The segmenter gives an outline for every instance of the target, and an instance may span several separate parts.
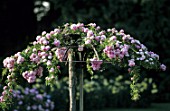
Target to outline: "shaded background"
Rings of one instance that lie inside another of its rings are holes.
[[[146,77],[153,78],[154,82],[157,86],[158,92],[151,95],[150,87],[148,86],[146,91],[142,95],[142,99],[138,102],[131,102],[130,97],[127,93],[128,88],[125,88],[125,90],[121,91],[116,95],[113,93],[113,89],[116,91],[120,89],[120,87],[125,84],[120,81],[128,80],[127,72],[121,69],[116,68],[110,71],[106,70],[105,77],[101,76],[95,78],[102,78],[92,83],[87,81],[86,83],[92,86],[85,86],[85,103],[86,109],[98,108],[111,107],[120,107],[147,106],[153,102],[170,102],[170,72],[169,70],[170,62],[170,1],[168,0],[63,0],[19,0],[1,0],[0,3],[0,63],[1,61],[0,67],[2,67],[2,61],[5,57],[15,53],[24,49],[31,41],[35,40],[37,34],[40,34],[43,30],[49,31],[60,25],[62,25],[68,22],[73,22],[75,23],[80,22],[87,23],[94,22],[98,25],[105,29],[108,28],[115,27],[120,30],[123,29],[132,36],[138,39],[148,47],[148,49],[153,51],[160,55],[161,62],[167,65],[167,72],[143,71],[141,72],[142,78]],[[109,82],[116,79],[115,78],[120,75],[123,75],[123,79],[117,81],[120,85],[116,86],[115,83]],[[103,87],[110,87],[104,84],[105,79],[112,88],[111,89],[103,91]],[[68,105],[68,100],[64,100],[61,98],[57,98],[61,101],[64,101],[65,105]],[[94,87],[95,91],[86,91],[93,87]],[[90,100],[94,104],[88,104]],[[99,95],[95,99],[94,95]],[[113,88],[114,85],[119,89]],[[65,107],[61,105],[57,107]],[[111,90],[111,93],[107,92]],[[65,94],[65,98],[67,97]],[[127,97],[123,96],[127,95]],[[126,101],[124,100],[126,97]],[[60,95],[56,96],[59,97]]]

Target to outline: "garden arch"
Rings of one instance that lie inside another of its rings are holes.
[[[60,67],[58,64],[61,62],[69,62],[69,81],[70,107],[70,111],[76,111],[75,102],[75,96],[76,78],[74,70],[74,63],[78,62],[82,63],[86,63],[87,69],[90,74],[93,74],[93,72],[98,70],[106,64],[102,63],[110,63],[114,65],[119,65],[120,67],[127,68],[130,74],[132,83],[130,84],[132,99],[135,100],[139,99],[139,91],[136,86],[136,82],[138,81],[140,75],[139,72],[141,67],[148,69],[166,70],[166,65],[159,63],[159,56],[153,52],[149,51],[140,41],[135,39],[128,34],[125,34],[123,30],[118,31],[114,28],[107,29],[106,31],[102,29],[94,23],[92,23],[85,25],[83,23],[71,24],[66,24],[55,29],[49,33],[44,31],[42,34],[37,36],[35,41],[23,51],[19,52],[12,56],[7,58],[3,61],[4,67],[3,72],[3,76],[7,74],[6,84],[3,88],[2,96],[0,98],[1,106],[6,107],[11,101],[10,95],[12,94],[12,90],[17,83],[18,79],[25,79],[29,83],[35,82],[36,78],[43,76],[43,69],[44,67],[48,70],[49,74],[45,79],[47,85],[52,85],[57,79],[57,74],[60,73]],[[80,77],[80,92],[81,96],[80,105],[80,111],[83,111],[83,67],[82,69],[82,73]]]

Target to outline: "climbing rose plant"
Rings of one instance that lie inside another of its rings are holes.
[[[19,52],[12,56],[6,58],[3,62],[4,67],[3,72],[3,76],[7,74],[6,84],[3,88],[2,96],[0,98],[1,105],[5,106],[11,102],[11,96],[13,92],[14,86],[18,84],[20,79],[24,79],[29,83],[35,83],[36,79],[42,77],[44,68],[48,70],[49,75],[45,77],[46,84],[49,85],[53,84],[57,80],[57,76],[60,72],[60,65],[59,65],[62,61],[66,61],[67,57],[67,53],[71,47],[75,51],[73,52],[79,53],[84,53],[84,58],[82,59],[86,61],[87,69],[91,75],[93,72],[99,70],[109,63],[113,65],[117,65],[121,67],[126,68],[130,74],[132,83],[131,81],[131,86],[130,84],[132,99],[135,100],[139,99],[139,89],[135,86],[140,76],[139,72],[141,67],[148,69],[152,69],[161,70],[165,71],[167,67],[159,62],[159,56],[153,52],[149,51],[146,46],[139,41],[129,35],[124,33],[124,29],[119,31],[114,28],[110,28],[106,30],[102,30],[99,25],[98,27],[95,23],[91,23],[85,26],[83,23],[72,24],[68,24],[68,23],[63,26],[59,27],[48,33],[44,31],[36,37],[36,41],[32,42],[31,45],[21,52]],[[79,60],[76,57],[75,60]]]

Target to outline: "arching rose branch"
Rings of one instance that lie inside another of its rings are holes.
[[[154,69],[161,70],[165,71],[167,67],[159,62],[159,56],[153,52],[149,51],[140,41],[135,39],[128,34],[125,34],[123,30],[118,31],[114,28],[107,29],[106,31],[102,29],[94,23],[92,23],[85,25],[82,23],[75,24],[66,24],[62,26],[55,29],[49,33],[44,32],[36,37],[36,41],[32,42],[32,45],[28,46],[26,49],[21,52],[19,52],[12,56],[6,58],[3,62],[4,67],[3,72],[3,76],[8,78],[2,78],[6,80],[6,86],[3,87],[3,91],[0,97],[0,101],[2,106],[7,106],[11,101],[11,96],[14,86],[18,84],[20,79],[25,79],[29,83],[34,83],[37,77],[43,77],[43,69],[44,67],[48,70],[49,74],[45,79],[47,85],[52,85],[57,79],[57,74],[60,73],[60,68],[59,64],[67,57],[67,53],[70,47],[76,47],[73,48],[75,53],[80,53],[84,51],[86,54],[82,60],[86,60],[87,66],[88,71],[93,75],[93,71],[99,70],[100,68],[105,66],[107,62],[111,63],[114,65],[118,65],[121,67],[127,68],[130,74],[132,83],[131,84],[131,93],[133,101],[139,99],[139,91],[135,85],[139,78],[140,74],[140,67],[143,67],[147,69]],[[69,37],[72,36],[72,38]]]

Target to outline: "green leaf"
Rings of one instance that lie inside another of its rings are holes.
[[[2,72],[2,76],[4,76],[8,73],[8,69],[6,68],[4,68]]]

